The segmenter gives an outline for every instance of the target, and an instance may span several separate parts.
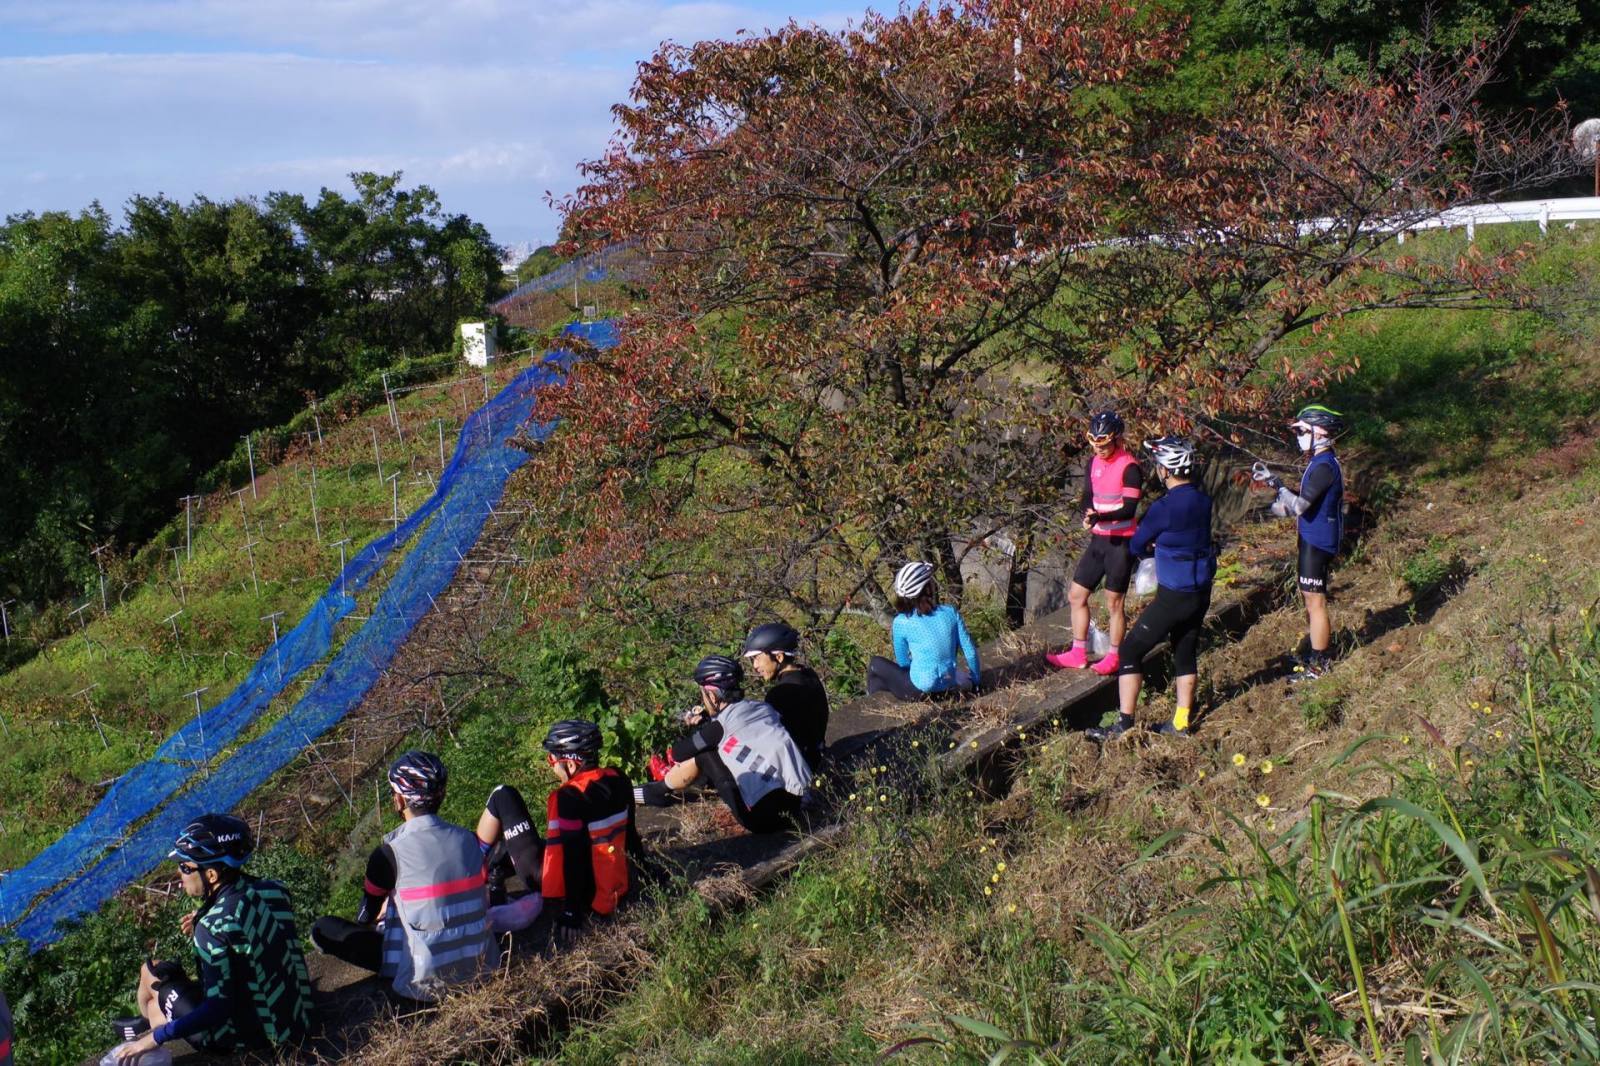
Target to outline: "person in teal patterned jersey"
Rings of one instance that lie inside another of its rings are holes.
[[[137,999],[141,1017],[115,1021],[121,1059],[130,1059],[179,1037],[205,1051],[227,1053],[305,1043],[311,1034],[313,1015],[312,992],[289,896],[279,883],[246,875],[240,869],[253,850],[248,824],[233,816],[209,814],[193,821],[179,836],[170,857],[176,859],[185,894],[202,900],[198,909],[182,918],[182,929],[193,937],[200,980],[190,980],[180,962],[151,960],[142,967]]]

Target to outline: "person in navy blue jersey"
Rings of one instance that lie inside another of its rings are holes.
[[[1199,637],[1209,607],[1216,567],[1211,529],[1213,500],[1194,482],[1195,452],[1193,443],[1181,437],[1166,436],[1145,442],[1166,492],[1148,508],[1128,548],[1136,558],[1155,558],[1158,583],[1157,595],[1143,610],[1125,638],[1118,672],[1120,716],[1109,728],[1086,730],[1089,739],[1101,742],[1118,737],[1134,727],[1144,659],[1162,640],[1171,639],[1173,654],[1177,706],[1172,720],[1160,726],[1159,733],[1187,737],[1198,680],[1197,661]]]
[[[1340,550],[1342,541],[1344,481],[1341,466],[1334,452],[1334,441],[1345,425],[1342,415],[1318,403],[1303,408],[1292,423],[1300,450],[1311,455],[1297,492],[1288,488],[1262,464],[1255,465],[1253,476],[1276,491],[1271,513],[1280,517],[1296,517],[1298,532],[1298,583],[1307,613],[1309,653],[1295,664],[1291,681],[1315,680],[1328,670],[1330,662],[1331,628],[1327,604],[1328,585],[1333,562]]]

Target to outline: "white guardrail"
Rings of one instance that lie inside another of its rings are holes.
[[[1552,222],[1573,223],[1580,221],[1600,221],[1600,196],[1547,199],[1475,205],[1448,209],[1435,215],[1383,224],[1376,222],[1370,225],[1377,230],[1399,230],[1399,240],[1403,242],[1407,233],[1430,229],[1447,229],[1464,228],[1469,241],[1475,239],[1476,226],[1509,223],[1538,223],[1541,234],[1546,234]],[[1336,219],[1320,219],[1300,224],[1302,233],[1330,228],[1338,224]]]
[[[1547,232],[1551,222],[1600,221],[1600,197],[1571,197],[1563,198],[1478,205],[1451,209],[1408,229],[1449,228],[1464,227],[1469,240],[1473,239],[1476,225],[1537,222],[1542,234]]]

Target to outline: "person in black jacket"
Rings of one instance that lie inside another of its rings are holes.
[[[819,769],[830,713],[829,701],[823,682],[813,669],[798,659],[800,633],[782,621],[762,624],[752,630],[743,645],[742,657],[750,661],[754,670],[767,684],[765,701],[778,711],[783,724],[813,770]]]

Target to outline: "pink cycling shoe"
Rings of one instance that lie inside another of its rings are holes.
[[[1114,650],[1098,660],[1091,668],[1093,672],[1101,676],[1109,676],[1117,672],[1120,666],[1120,654]]]
[[[1061,652],[1046,654],[1045,659],[1048,664],[1059,669],[1082,669],[1088,666],[1087,654],[1086,649],[1081,646],[1076,646]]]

